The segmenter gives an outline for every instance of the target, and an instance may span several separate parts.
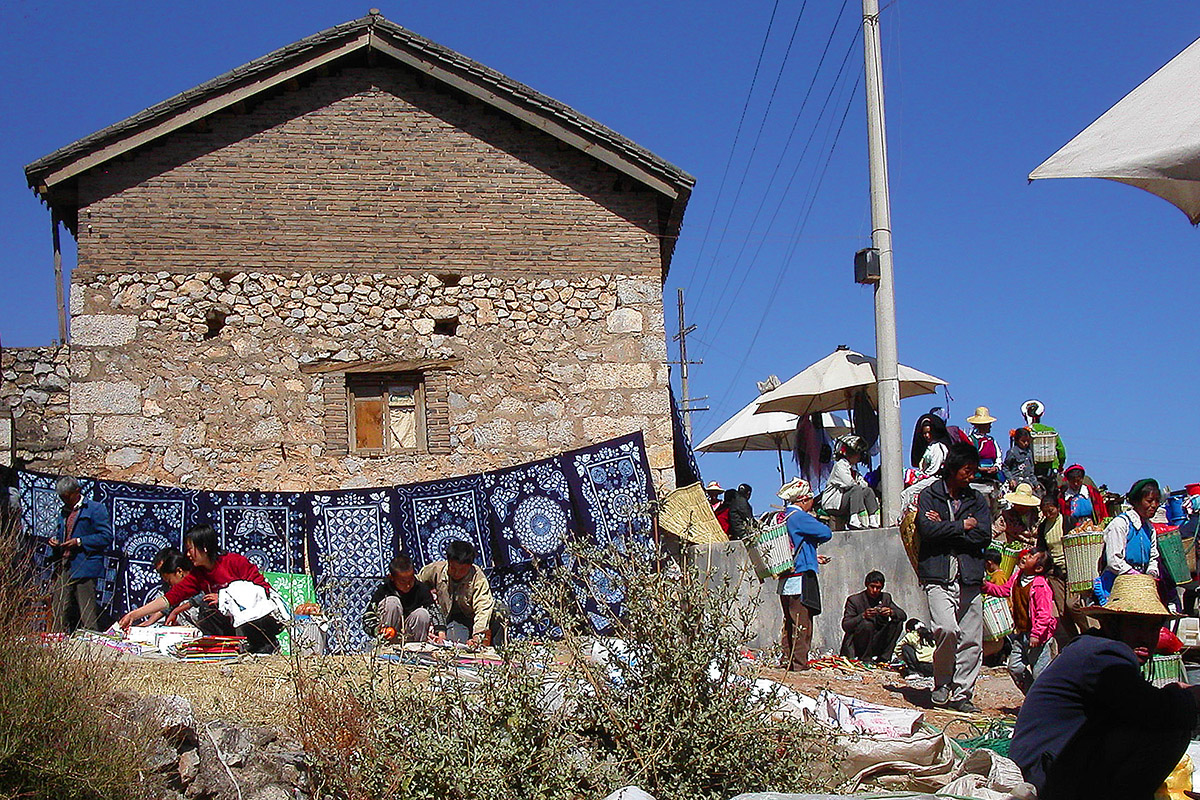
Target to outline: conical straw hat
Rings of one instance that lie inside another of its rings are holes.
[[[1163,604],[1159,597],[1154,576],[1133,573],[1116,576],[1108,601],[1102,606],[1091,606],[1080,610],[1090,616],[1101,616],[1113,614],[1126,614],[1174,618],[1182,616],[1169,611]]]
[[[1017,486],[1015,490],[1004,495],[1004,500],[1013,505],[1031,507],[1036,507],[1040,505],[1041,501],[1035,494],[1030,484],[1026,483],[1022,483]]]

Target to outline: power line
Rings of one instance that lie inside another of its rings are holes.
[[[861,70],[846,102],[846,107],[824,164],[814,186],[809,204],[797,228],[795,241],[791,249],[784,259],[783,266],[768,297],[767,305],[763,310],[750,342],[746,349],[746,355],[742,360],[730,381],[725,393],[715,407],[722,407],[744,369],[753,348],[756,343],[786,274],[797,249],[805,226],[810,215],[831,160],[862,78]]]
[[[791,54],[795,39],[807,6],[807,0],[804,0],[795,22],[773,84],[748,157],[744,166],[733,198],[731,202],[706,274],[706,278],[696,295],[697,302],[702,298],[708,284],[708,279],[721,251],[731,221],[736,212],[741,195],[754,160],[782,78]]]
[[[773,213],[765,230],[770,231],[774,225],[809,150],[819,130],[835,94],[858,39],[857,27],[856,32],[849,43],[838,70],[802,150],[801,155],[789,177]],[[761,242],[749,264],[741,272],[730,302],[725,304],[725,309],[716,325],[710,327],[714,338],[724,326],[735,299],[739,296],[752,269],[762,251]],[[737,270],[735,261],[726,272],[726,280],[721,291],[722,297]]]
[[[778,9],[779,0],[775,0],[771,13],[755,67],[750,86],[748,90],[734,138],[723,172],[716,196],[696,258],[696,265],[699,266],[711,229],[712,223],[716,213],[733,159],[751,100]],[[690,291],[696,274],[694,271],[686,287]]]

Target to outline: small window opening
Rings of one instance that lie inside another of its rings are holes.
[[[436,334],[448,336],[455,336],[457,332],[458,324],[458,318],[453,318],[435,321],[434,332]]]
[[[462,276],[456,274],[440,274],[436,277],[446,286],[450,287],[459,286]]]
[[[219,309],[214,308],[207,311],[205,317],[205,322],[207,326],[207,331],[204,336],[205,339],[213,339],[220,335],[226,323],[227,313]]]

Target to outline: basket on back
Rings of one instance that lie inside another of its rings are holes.
[[[1188,562],[1178,526],[1170,526],[1156,531],[1156,536],[1160,558],[1171,578],[1179,586],[1191,585],[1192,581],[1192,570]]]
[[[1058,434],[1055,432],[1032,432],[1032,444],[1033,456],[1035,463],[1050,463],[1055,460],[1057,453],[1057,444]]]
[[[1104,539],[1103,532],[1098,530],[1078,530],[1063,536],[1063,544],[1067,565],[1068,589],[1073,592],[1085,592],[1093,589],[1093,581],[1098,575],[1098,564],[1104,549]]]
[[[658,521],[660,528],[677,536],[682,540],[695,544],[708,544],[728,541],[728,537],[721,528],[701,484],[696,483],[676,489],[666,495],[660,508]]]
[[[786,521],[768,525],[762,525],[744,539],[748,555],[759,579],[764,580],[771,577],[778,577],[792,570],[794,565],[794,553],[787,529]]]

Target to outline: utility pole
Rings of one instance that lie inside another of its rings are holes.
[[[874,292],[875,312],[878,406],[880,433],[882,505],[884,524],[894,524],[899,516],[899,500],[902,489],[902,446],[892,246],[881,53],[881,44],[878,0],[863,0],[863,20],[872,233],[872,245],[878,251],[880,276]]]
[[[708,399],[707,396],[692,398],[689,394],[689,364],[703,364],[702,360],[696,361],[689,361],[687,355],[686,336],[696,330],[696,325],[687,326],[685,322],[684,299],[684,288],[678,288],[678,317],[679,331],[672,339],[679,342],[680,352],[680,361],[671,363],[678,363],[680,367],[681,388],[680,409],[683,418],[685,430],[689,443],[692,439],[692,412],[709,410],[708,407],[692,407],[692,403]]]

